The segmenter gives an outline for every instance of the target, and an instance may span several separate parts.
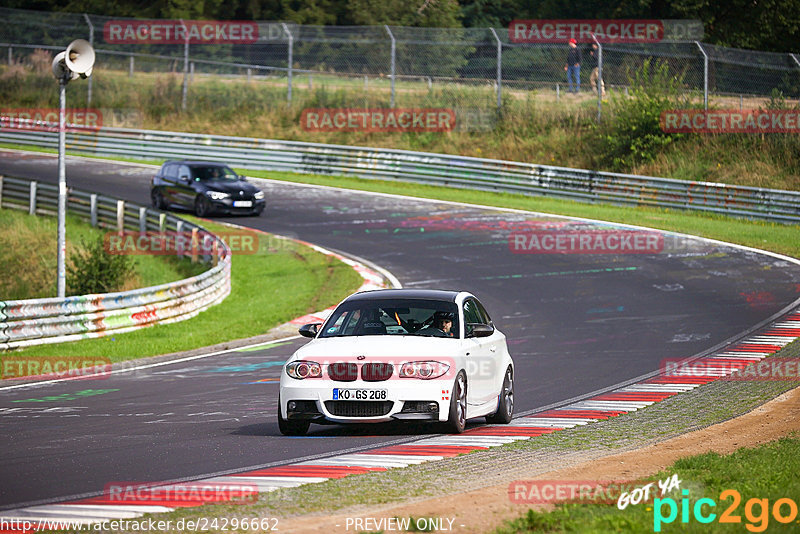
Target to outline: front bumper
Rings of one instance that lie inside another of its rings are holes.
[[[367,382],[360,380],[352,382],[342,382],[325,379],[296,380],[284,375],[281,379],[280,392],[281,414],[284,419],[309,419],[313,421],[328,421],[338,423],[376,423],[397,420],[432,421],[447,421],[449,415],[451,379],[420,380],[416,379],[392,379],[380,382]],[[385,390],[387,396],[378,401],[365,400],[361,401],[334,399],[333,392],[335,388],[357,390]],[[385,405],[356,406],[355,403],[380,403]],[[370,415],[349,415],[361,411]],[[293,410],[287,409],[290,402],[294,403]],[[351,403],[346,405],[333,403]]]
[[[264,210],[266,203],[265,199],[234,199],[229,197],[224,199],[218,200],[208,199],[213,207],[214,211],[228,214],[262,212]],[[252,203],[248,206],[234,206],[234,201],[238,203],[243,201]]]

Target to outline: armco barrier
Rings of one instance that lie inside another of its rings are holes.
[[[210,269],[194,277],[167,284],[124,292],[66,297],[8,301],[0,301],[0,350],[43,344],[55,343],[125,332],[158,323],[163,324],[187,319],[223,300],[230,292],[231,251],[223,241],[194,224],[174,216],[108,197],[70,189],[68,193],[67,210],[89,220],[95,225],[118,231],[138,231],[185,232],[212,240],[212,254],[196,255],[198,260],[213,264]],[[32,214],[56,215],[57,207],[57,186],[16,178],[0,177],[0,207],[22,209]]]
[[[332,145],[288,141],[113,128],[101,128],[93,132],[67,133],[68,148],[74,152],[148,159],[191,158],[219,161],[246,168],[317,174],[354,176],[375,179],[405,181],[464,188],[565,198],[585,202],[600,202],[636,206],[651,206],[708,212],[788,223],[800,223],[800,192],[759,188],[592,171],[526,163],[389,149]],[[0,142],[41,147],[57,148],[57,133],[17,129],[0,130]]]

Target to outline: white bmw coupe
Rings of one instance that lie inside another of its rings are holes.
[[[513,389],[514,365],[508,351],[505,336],[497,329],[481,303],[471,293],[454,291],[390,289],[357,293],[343,300],[323,324],[308,324],[300,328],[300,334],[314,339],[296,351],[284,366],[281,374],[278,408],[279,430],[286,435],[305,435],[311,423],[372,423],[396,420],[430,421],[443,423],[451,433],[463,432],[467,419],[482,417],[493,424],[511,422],[514,404]]]

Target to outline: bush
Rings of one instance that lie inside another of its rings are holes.
[[[637,165],[651,161],[667,146],[685,137],[686,134],[665,133],[661,128],[661,115],[665,110],[684,108],[690,104],[690,100],[682,87],[682,76],[670,76],[668,65],[663,62],[652,63],[647,59],[638,70],[628,76],[630,88],[630,97],[615,95],[611,103],[611,118],[597,129],[599,141],[598,151],[602,163],[616,170],[630,170]]]
[[[103,236],[94,242],[88,244],[83,242],[71,256],[66,269],[70,295],[78,295],[104,293],[119,291],[126,280],[134,271],[132,260],[128,256],[108,254],[105,249]]]

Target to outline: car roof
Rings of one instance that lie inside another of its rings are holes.
[[[382,289],[380,290],[364,291],[350,296],[345,300],[346,302],[376,300],[389,299],[416,299],[435,300],[451,302],[456,302],[457,296],[462,292],[449,290],[417,289]]]
[[[173,163],[186,165],[191,166],[212,166],[223,167],[228,166],[228,164],[220,162],[205,161],[199,160],[172,160],[164,162],[164,165]]]

